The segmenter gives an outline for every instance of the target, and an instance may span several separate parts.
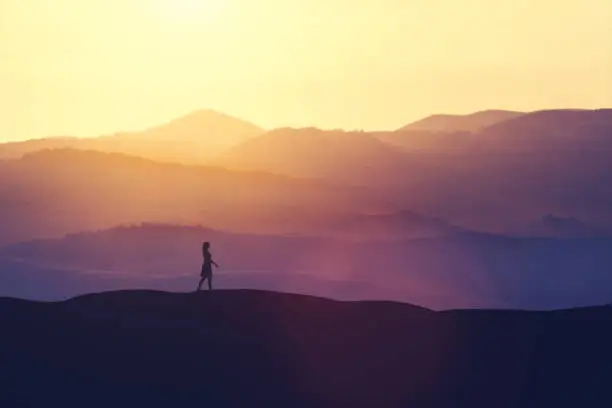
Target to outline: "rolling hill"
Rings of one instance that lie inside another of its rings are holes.
[[[435,312],[407,304],[384,302],[342,303],[319,298],[255,291],[220,291],[198,294],[174,294],[159,292],[135,291],[94,294],[50,304],[0,298],[0,319],[3,329],[0,352],[0,378],[4,379],[0,402],[5,407],[50,405],[103,407],[136,405],[154,407],[198,405],[220,407],[252,406],[283,407],[342,407],[485,408],[607,406],[612,403],[607,382],[612,374],[611,329],[612,308],[608,306],[550,312],[486,311]]]

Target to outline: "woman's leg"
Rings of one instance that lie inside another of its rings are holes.
[[[197,291],[200,291],[201,289],[201,287],[205,279],[206,279],[205,276],[202,276],[199,282],[198,286]]]
[[[207,278],[208,278],[208,284],[209,290],[212,290],[212,275],[213,277],[212,273],[210,273]]]

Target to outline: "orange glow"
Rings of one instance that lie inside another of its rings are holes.
[[[433,113],[465,113],[488,109],[528,111],[547,108],[592,108],[612,105],[612,48],[609,43],[612,2],[600,0],[549,0],[500,2],[485,0],[454,1],[342,0],[333,1],[239,0],[4,0],[0,2],[0,104],[3,110],[0,140],[57,135],[95,136],[120,130],[139,129],[199,108],[211,108],[243,118],[266,128],[285,126],[317,126],[327,128],[392,129]]]

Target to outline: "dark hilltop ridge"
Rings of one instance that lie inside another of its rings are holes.
[[[612,377],[612,307],[606,306],[547,312],[509,311],[458,311],[436,312],[407,304],[388,302],[340,302],[314,297],[258,291],[239,290],[184,294],[146,291],[111,292],[83,296],[54,304],[6,298],[0,299],[0,407],[85,406],[177,407],[181,406],[226,407],[409,407],[413,408],[568,407],[597,407],[612,406],[609,382]]]

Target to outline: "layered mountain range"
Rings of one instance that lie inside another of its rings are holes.
[[[433,116],[397,130],[375,132],[285,128],[266,131],[246,122],[212,111],[199,111],[142,132],[121,133],[92,139],[53,138],[0,145],[0,235],[3,294],[53,300],[101,288],[120,289],[135,287],[180,291],[190,288],[199,263],[198,242],[211,239],[227,270],[221,285],[308,293],[344,299],[390,299],[415,302],[434,308],[473,307],[506,307],[549,308],[582,306],[612,299],[608,275],[612,232],[612,165],[608,158],[612,148],[612,109],[543,111],[530,113],[487,111],[465,116]],[[161,235],[163,239],[149,248],[147,242]]]

